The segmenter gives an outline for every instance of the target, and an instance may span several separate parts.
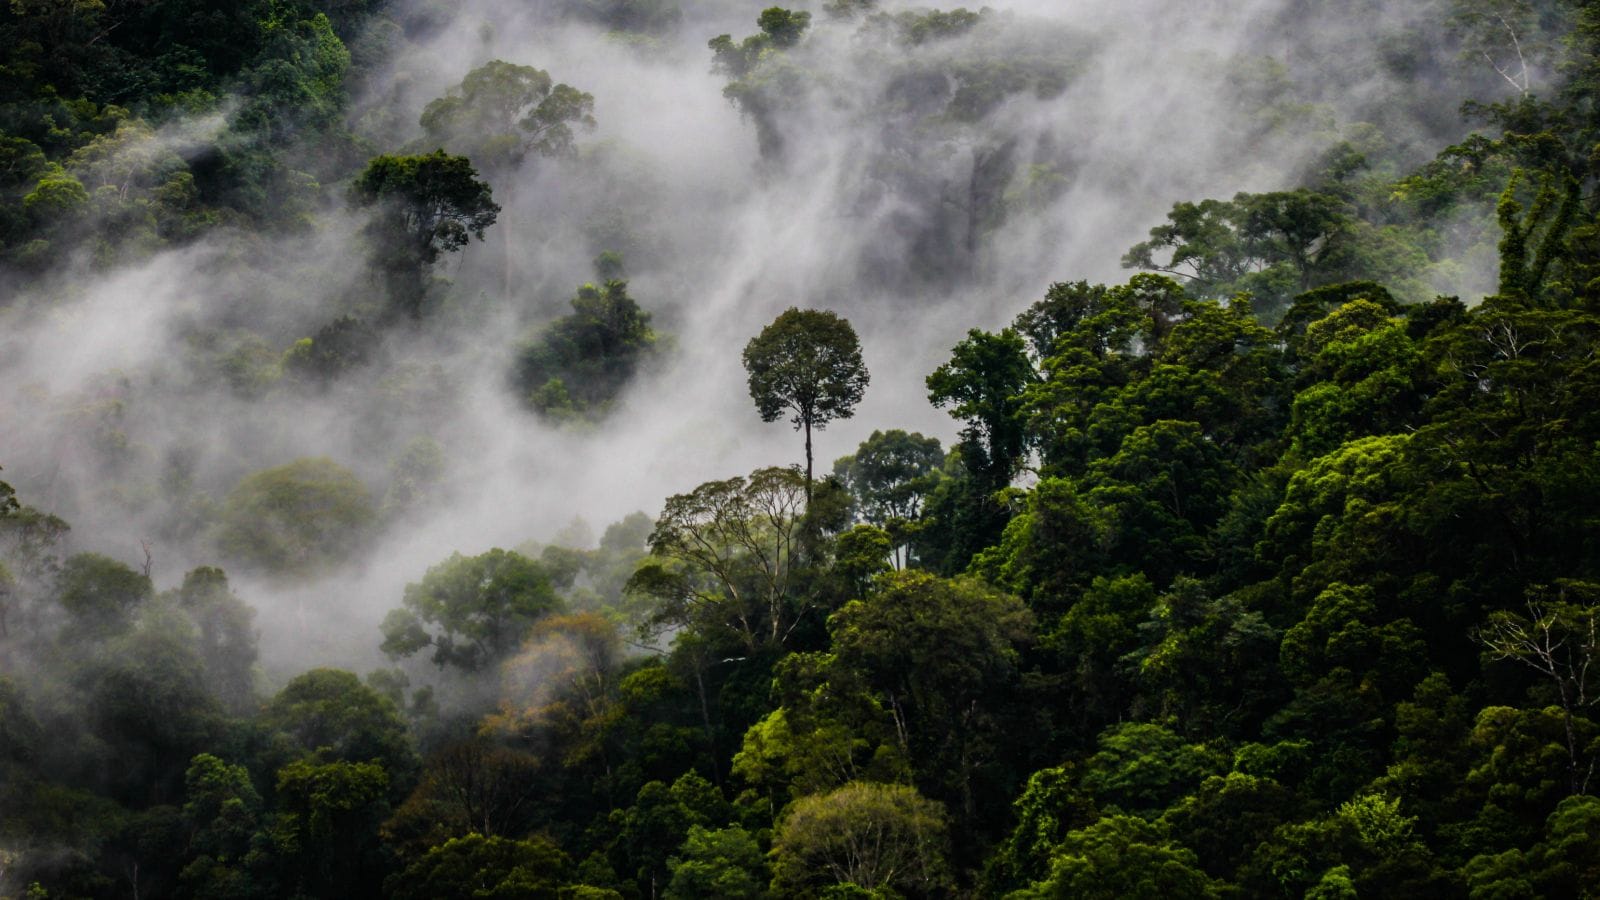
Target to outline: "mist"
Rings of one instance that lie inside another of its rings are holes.
[[[0,315],[0,464],[24,502],[70,521],[69,547],[136,563],[148,541],[158,587],[173,586],[193,565],[221,564],[212,524],[217,506],[246,474],[310,456],[349,466],[379,501],[395,486],[397,461],[417,440],[437,443],[445,464],[422,502],[386,508],[381,533],[347,566],[290,584],[229,566],[237,592],[259,611],[264,669],[277,679],[317,664],[363,671],[380,664],[377,623],[426,570],[449,555],[551,540],[577,518],[595,530],[704,481],[802,461],[800,437],[784,423],[762,424],[747,394],[739,354],[745,342],[788,306],[832,309],[858,329],[873,381],[855,414],[816,435],[819,472],[876,429],[905,428],[952,441],[958,424],[928,403],[924,380],[970,328],[1001,328],[1058,280],[1124,281],[1119,259],[1178,201],[1292,187],[1317,157],[1362,122],[1375,123],[1395,158],[1424,159],[1465,127],[1432,78],[1455,58],[1434,3],[1369,3],[1360,13],[1310,10],[1294,0],[995,2],[968,31],[912,45],[896,39],[892,24],[832,18],[814,6],[811,30],[787,59],[809,77],[766,122],[782,151],[764,153],[757,123],[726,97],[706,41],[753,34],[762,3],[685,2],[675,26],[638,40],[607,33],[569,12],[579,5],[473,0],[426,10],[433,27],[391,45],[351,100],[353,128],[379,152],[420,149],[422,108],[490,59],[534,66],[594,97],[595,129],[579,133],[576,159],[530,159],[494,191],[515,234],[510,263],[497,229],[440,266],[451,285],[435,317],[386,330],[372,360],[326,386],[253,381],[250,374],[338,315],[371,313],[382,287],[365,274],[360,215],[345,208],[343,184],[330,184],[305,231],[267,238],[227,230],[135,263],[106,265],[84,257],[12,298]],[[519,343],[560,314],[603,250],[624,255],[631,294],[672,339],[670,354],[636,381],[602,422],[561,425],[536,417],[513,392],[508,375]],[[1004,47],[1019,83],[965,117],[949,112],[958,87],[933,75]],[[1404,36],[1426,51],[1404,78],[1384,65],[1379,35]],[[1451,292],[1486,291],[1488,275],[1455,271]],[[182,127],[149,138],[182,157],[188,140]],[[882,13],[917,8],[886,1]]]

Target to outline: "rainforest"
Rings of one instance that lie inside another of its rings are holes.
[[[1600,5],[1581,0],[996,0],[981,9],[866,0],[10,0],[0,7],[0,899],[361,898],[581,900],[1027,898],[1594,898],[1600,883]]]

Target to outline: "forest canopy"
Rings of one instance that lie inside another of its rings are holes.
[[[1600,7],[1574,0],[1263,1],[1244,14],[1171,2],[1069,15],[1042,3],[942,9],[884,0],[752,9],[719,0],[125,2],[14,0],[0,9],[0,890],[0,898],[322,898],[1593,897],[1600,864]]]

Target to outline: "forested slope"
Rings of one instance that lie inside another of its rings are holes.
[[[17,0],[0,10],[0,683],[0,897],[1594,897],[1600,872],[1600,9],[1568,0],[1361,5],[1359,26],[1305,2],[1195,11],[1194,33],[1234,35],[1228,53],[1175,35],[1145,52],[1209,95],[1204,109],[1166,107],[1122,54],[1163,4],[1105,14],[1104,31],[1052,9],[944,10],[840,0],[809,10],[655,0],[563,0],[520,11],[414,3]],[[620,96],[503,52],[525,26],[627,70]],[[608,131],[642,73],[685,72],[674,110]],[[1132,140],[1182,124],[1193,131],[1146,157]]]

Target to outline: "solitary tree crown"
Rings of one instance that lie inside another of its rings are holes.
[[[374,244],[374,263],[389,279],[394,304],[418,319],[422,313],[428,272],[443,254],[459,251],[474,237],[482,241],[484,233],[495,222],[501,207],[493,202],[491,188],[480,179],[468,158],[448,155],[441,149],[427,155],[374,157],[352,185],[349,198],[354,206],[381,208],[367,228]]]
[[[788,413],[795,428],[805,430],[808,495],[812,472],[811,432],[838,418],[850,418],[870,381],[856,333],[848,321],[832,312],[789,308],[747,344],[742,358],[749,375],[749,390],[763,421],[771,422]]]

